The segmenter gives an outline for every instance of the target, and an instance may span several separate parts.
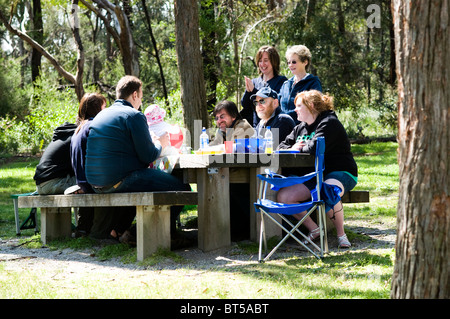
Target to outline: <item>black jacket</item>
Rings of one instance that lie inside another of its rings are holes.
[[[74,176],[74,172],[72,168],[70,154],[70,146],[71,138],[77,126],[67,122],[56,128],[54,131],[52,140],[45,150],[35,171],[34,180],[36,181],[36,185],[52,179],[66,177],[67,175]]]
[[[292,147],[298,139],[304,139],[306,144],[301,150],[302,153],[306,153],[315,154],[316,138],[321,136],[325,138],[325,157],[324,161],[325,167],[324,175],[334,171],[346,171],[356,177],[358,176],[357,165],[351,152],[350,142],[344,127],[338,119],[334,111],[326,111],[321,113],[311,126],[301,121],[279,146],[278,149],[287,149]]]

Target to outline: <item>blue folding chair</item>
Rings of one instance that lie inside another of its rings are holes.
[[[328,251],[327,233],[325,215],[329,206],[333,207],[335,203],[340,201],[339,193],[341,191],[339,187],[323,183],[325,141],[323,137],[319,137],[316,142],[315,171],[303,176],[291,176],[287,177],[273,173],[267,170],[266,174],[258,175],[261,182],[258,201],[254,204],[256,212],[261,212],[261,220],[259,250],[259,254],[258,258],[259,262],[267,261],[280,246],[291,236],[293,239],[319,259],[325,255]],[[316,188],[311,191],[311,201],[295,204],[285,204],[266,199],[266,193],[269,185],[271,185],[271,189],[276,191],[284,187],[303,183],[315,177],[317,182]],[[267,253],[267,243],[265,229],[265,217],[267,217],[287,233],[277,245],[272,249],[273,250],[262,259],[262,248],[263,242]],[[299,228],[307,217],[308,217],[316,210],[320,233],[320,247],[310,240]],[[297,214],[306,210],[306,215],[294,225],[286,216]],[[292,228],[289,230],[272,215],[277,215]],[[312,248],[309,247],[302,242],[301,237],[308,241]],[[326,203],[323,197],[327,198]]]

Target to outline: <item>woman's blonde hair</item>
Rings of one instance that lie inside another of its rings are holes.
[[[303,62],[307,61],[308,63],[306,66],[306,71],[309,71],[311,65],[312,55],[310,51],[306,46],[302,45],[295,45],[288,48],[285,54],[286,59],[289,59],[292,54],[296,54],[299,58],[300,61]]]
[[[333,97],[325,94],[317,90],[311,90],[307,91],[303,91],[297,94],[294,100],[294,104],[296,105],[297,99],[301,99],[301,101],[308,109],[312,114],[317,113],[319,114],[325,111],[334,110]]]

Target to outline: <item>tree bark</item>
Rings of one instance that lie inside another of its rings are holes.
[[[85,56],[84,50],[79,30],[80,25],[79,18],[79,12],[78,0],[72,0],[72,9],[71,13],[72,21],[72,32],[75,42],[77,49],[77,66],[75,78],[75,90],[78,100],[80,101],[84,94],[83,79],[84,70]]]
[[[198,145],[198,141],[195,143],[197,136],[194,135],[199,131],[194,129],[195,121],[200,119],[203,127],[209,127],[206,102],[206,93],[200,47],[198,5],[198,1],[194,0],[174,0],[176,42],[176,48],[178,60],[178,68],[180,76],[181,94],[181,98],[183,106],[183,115],[186,127],[190,133],[191,145],[193,148]]]
[[[207,108],[211,111],[217,103],[217,86],[219,82],[219,76],[218,72],[220,63],[220,59],[217,47],[217,34],[212,27],[209,32],[204,32],[202,40],[202,55],[203,61],[205,82],[207,98]],[[209,24],[215,25],[216,23],[215,10],[218,5],[217,0],[215,0],[205,4],[203,1],[200,7],[202,17]]]
[[[392,0],[392,11],[394,23],[399,106],[399,153],[398,157],[400,177],[397,225],[396,258],[391,290],[391,298],[450,298],[450,240],[450,213],[449,180],[450,120],[449,105],[450,97],[449,82],[450,78],[449,21],[449,0]]]
[[[31,33],[31,37],[35,39],[38,43],[42,45],[44,39],[43,22],[42,15],[41,0],[33,0],[32,13],[33,29],[35,29]],[[32,48],[31,60],[32,82],[34,83],[40,75],[41,63],[41,59],[42,55],[36,48]]]

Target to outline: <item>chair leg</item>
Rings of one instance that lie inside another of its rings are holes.
[[[18,198],[16,197],[14,198],[13,199],[14,211],[15,217],[16,235],[19,236],[21,234],[20,229],[19,215],[18,202]]]
[[[260,234],[259,247],[258,261],[261,263],[265,261],[262,258],[262,247],[264,241],[265,253],[266,255],[267,251],[267,243],[265,230],[264,217],[264,213],[261,212]]]
[[[275,251],[290,237],[291,237],[295,240],[302,246],[315,256],[316,258],[320,259],[320,258],[311,248],[307,246],[302,242],[294,235],[295,230],[305,238],[307,238],[302,232],[298,230],[298,228],[302,223],[305,217],[294,226],[289,221],[288,223],[294,228],[290,230],[292,231],[287,230],[285,227],[269,214],[267,212],[267,217],[269,218],[287,233],[287,235],[278,243],[264,259],[264,261],[268,260]],[[311,209],[305,216],[309,216],[314,209]],[[318,250],[320,249],[316,244],[312,243],[314,247]]]

